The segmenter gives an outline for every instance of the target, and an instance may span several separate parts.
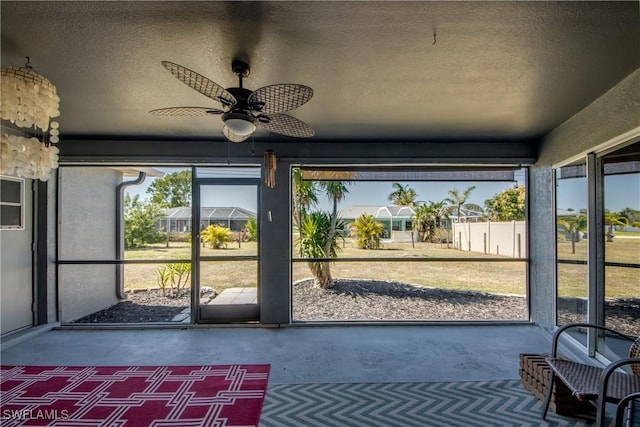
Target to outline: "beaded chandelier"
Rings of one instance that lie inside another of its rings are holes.
[[[0,137],[0,174],[4,174],[44,181],[48,180],[52,169],[58,168],[58,148],[54,145],[59,142],[59,123],[50,119],[60,116],[59,105],[60,99],[56,92],[56,87],[47,79],[33,70],[27,63],[25,67],[12,66],[0,68],[1,89],[0,96],[0,120],[12,123],[5,126]],[[19,135],[8,135],[4,130],[17,127],[25,130],[18,131]]]

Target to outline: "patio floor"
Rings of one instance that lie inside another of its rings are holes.
[[[223,327],[180,329],[139,329],[95,330],[81,329],[51,330],[18,342],[2,342],[1,361],[3,365],[184,365],[250,363],[268,363],[272,365],[270,383],[383,382],[483,381],[518,378],[519,354],[549,352],[550,340],[548,333],[535,325],[491,326],[393,326],[329,326],[269,328],[249,327]]]

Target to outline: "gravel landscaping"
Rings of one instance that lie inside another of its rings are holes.
[[[332,289],[322,289],[314,287],[311,278],[294,283],[292,290],[294,321],[393,320],[526,320],[526,300],[523,296],[502,295],[465,291],[455,291],[377,280],[336,279]],[[148,290],[141,292],[129,293],[127,300],[78,320],[77,323],[137,323],[170,322],[191,303],[188,291],[178,298],[163,297],[161,290]],[[640,335],[640,299],[607,300],[607,326]],[[571,313],[567,308],[576,305],[565,300],[560,308],[562,321],[581,321],[580,316]],[[207,292],[202,298],[211,298],[214,293]]]
[[[336,279],[333,289],[324,289],[314,288],[312,280],[303,280],[293,285],[293,318],[298,321],[325,320],[502,320],[526,319],[526,302],[524,297],[489,294],[477,292],[453,291],[378,280],[364,280]]]
[[[170,321],[183,310],[189,306],[191,301],[190,290],[188,289],[178,298],[173,298],[165,297],[160,290],[150,290],[132,293],[128,293],[128,299],[108,308],[84,317],[76,321],[76,323],[133,323],[166,322]]]

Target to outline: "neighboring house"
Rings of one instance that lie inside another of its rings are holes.
[[[398,242],[403,241],[411,241],[411,233],[415,219],[415,206],[409,206],[389,205],[387,206],[352,206],[342,210],[339,213],[340,218],[347,224],[354,221],[363,214],[367,214],[371,215],[378,221],[384,225],[385,231],[383,238]],[[459,221],[454,213],[449,215],[449,219],[443,218],[442,223],[445,228],[450,228],[449,221],[454,222],[476,222],[483,217],[482,213],[463,208],[460,208],[461,217]]]
[[[252,218],[256,219],[256,213],[239,207],[202,207],[200,213],[200,229],[204,229],[210,225],[215,224],[228,228],[232,231],[241,231],[246,227],[248,219]],[[174,232],[190,232],[192,223],[191,219],[192,207],[176,207],[160,210],[164,214],[158,220],[158,228],[163,231]]]
[[[413,224],[415,212],[414,207],[406,206],[391,205],[389,206],[352,206],[342,210],[339,213],[339,217],[344,221],[346,225],[354,221],[359,217],[364,214],[372,215],[375,219],[384,225],[385,232],[383,238],[393,241],[404,241],[411,238],[410,233],[413,229]]]

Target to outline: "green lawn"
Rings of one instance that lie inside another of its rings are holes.
[[[333,278],[357,278],[396,281],[426,286],[460,290],[470,290],[493,293],[525,295],[526,291],[526,262],[437,261],[427,262],[401,260],[419,257],[436,258],[495,258],[495,255],[484,255],[480,253],[457,250],[444,244],[416,243],[414,248],[410,243],[386,243],[381,250],[365,250],[355,247],[348,238],[339,253],[339,258],[398,258],[398,261],[354,261],[333,263],[331,267]],[[213,286],[218,291],[231,287],[241,286],[246,287],[257,285],[257,261],[229,261],[203,261],[201,268],[201,286]],[[613,267],[607,267],[606,272],[606,297],[637,297],[640,293],[640,269]],[[168,249],[163,243],[148,248],[126,251],[125,258],[129,260],[172,259],[189,259],[192,245],[186,242],[171,242]],[[558,269],[560,296],[586,296],[586,265],[561,264]],[[608,243],[606,247],[606,260],[610,261],[640,263],[640,239],[620,238]],[[140,288],[157,286],[157,270],[161,264],[127,264],[125,268],[125,282],[127,288]],[[232,243],[225,249],[201,248],[201,256],[244,256],[257,254],[257,243],[247,242],[238,247],[238,243]],[[572,255],[570,241],[559,244],[559,259],[586,259],[587,242],[584,240],[576,244],[576,253]],[[293,262],[293,281],[311,277],[306,262]]]
[[[636,268],[612,267],[605,267],[605,298],[627,298],[640,296],[640,269]],[[558,264],[558,292],[560,296],[573,296],[586,297],[587,291],[587,265]],[[616,262],[640,264],[640,238],[615,238],[613,242],[605,242],[605,261],[610,262]],[[572,253],[572,242],[558,242],[558,259],[567,260],[586,260],[588,240],[582,240],[575,244],[575,253]]]

